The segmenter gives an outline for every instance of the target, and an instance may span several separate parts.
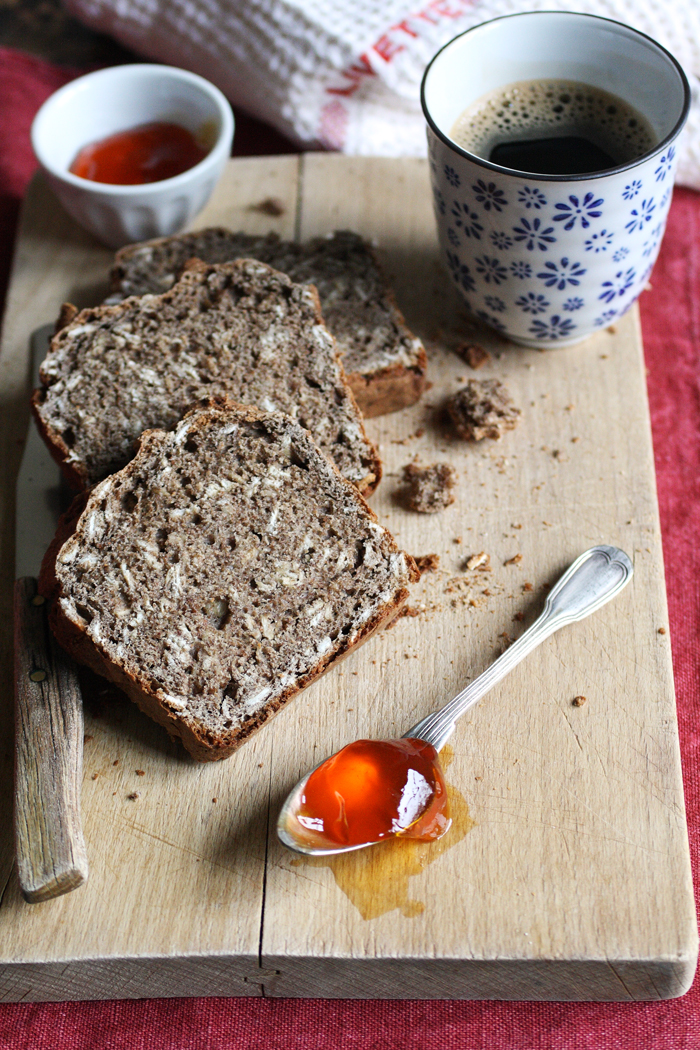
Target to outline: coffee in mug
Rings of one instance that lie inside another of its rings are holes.
[[[557,175],[574,175],[606,170],[633,161],[653,148],[658,140],[647,118],[625,100],[601,88],[581,82],[561,79],[538,79],[507,84],[482,96],[466,108],[454,123],[450,136],[460,147],[501,167],[531,173]]]

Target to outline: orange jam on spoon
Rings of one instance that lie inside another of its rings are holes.
[[[138,126],[109,136],[99,141],[86,145],[76,156],[69,169],[72,174],[96,182],[119,185],[140,185],[171,178],[188,170],[203,160],[209,151],[201,146],[190,131],[174,123],[156,122]]]
[[[359,740],[347,746],[328,759],[309,776],[295,816],[300,825],[311,832],[320,834],[326,839],[344,847],[374,842],[393,836],[425,840],[438,839],[447,831],[451,823],[447,813],[447,790],[435,747],[421,740],[403,738],[389,741]]]

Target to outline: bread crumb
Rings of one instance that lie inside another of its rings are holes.
[[[465,563],[465,567],[469,572],[479,568],[483,572],[490,572],[491,570],[490,555],[483,551],[469,557]]]
[[[134,801],[140,798],[140,793],[135,791],[127,795],[127,799],[130,800]]]
[[[504,562],[504,566],[515,565],[519,565],[522,561],[522,554],[518,553],[513,556],[513,557],[509,559]]]
[[[524,613],[521,611],[514,614],[513,619],[514,621],[521,622],[524,620]]]
[[[518,530],[522,529],[523,525],[519,523],[515,524],[511,524],[511,528]]]
[[[112,766],[117,766],[119,764],[119,760],[117,759],[118,760],[114,760],[112,764],[114,765]]]
[[[98,779],[99,774],[98,772],[94,772],[91,777],[91,781],[92,779],[94,781]]]
[[[93,740],[94,736],[90,734],[86,734],[83,738],[83,742],[85,743]]]
[[[279,198],[273,197],[269,197],[256,204],[251,205],[249,210],[258,212],[270,216],[275,217],[283,215],[286,209],[283,203]]]
[[[477,370],[490,360],[490,353],[478,344],[465,342],[459,344],[455,347],[455,351],[472,369]]]
[[[517,424],[522,411],[515,407],[505,387],[497,380],[469,380],[464,387],[448,399],[446,407],[457,434],[466,440],[479,441],[485,438],[499,440],[505,431],[513,429]]]
[[[606,331],[611,334],[616,334],[617,330],[617,326],[613,324],[614,325],[607,326]]]
[[[431,572],[436,571],[439,565],[440,559],[439,555],[436,552],[421,556],[414,556],[414,560],[421,575],[427,572]]]
[[[576,443],[580,441],[580,437],[576,436],[575,436],[571,438],[571,442],[574,443]]]
[[[463,539],[460,535],[459,537],[454,537],[452,542],[458,545],[462,545]]]
[[[448,463],[436,463],[423,467],[415,463],[409,463],[402,469],[407,488],[405,499],[409,508],[420,513],[437,513],[453,503],[455,498],[452,492],[457,479],[456,472]]]
[[[584,705],[587,701],[586,697],[582,695],[577,695],[579,696],[574,697],[572,703],[573,706],[580,707]]]
[[[529,592],[533,591],[534,588],[532,583],[528,581],[527,581],[523,584],[522,588],[523,592]]]
[[[407,617],[414,618],[420,616],[426,611],[424,607],[404,605],[394,618],[390,622],[386,624],[385,630],[393,628],[401,618]],[[359,672],[353,672],[353,674],[357,674]]]
[[[145,776],[145,771],[140,769],[136,769],[135,772],[137,776]]]
[[[212,803],[217,803],[218,801],[218,797],[213,797],[212,799]]]
[[[667,633],[665,627],[661,627],[658,629],[658,633],[662,635],[664,635]]]

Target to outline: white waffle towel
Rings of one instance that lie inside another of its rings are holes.
[[[358,155],[423,156],[426,150],[424,123],[419,102],[419,86],[425,66],[436,51],[456,34],[493,17],[528,10],[573,10],[604,16],[632,26],[657,40],[677,58],[687,74],[694,95],[682,146],[677,181],[700,190],[700,0],[414,0],[224,0],[63,0],[70,11],[87,24],[109,34],[142,55],[197,72],[218,85],[233,103],[273,125],[302,146],[316,146]]]

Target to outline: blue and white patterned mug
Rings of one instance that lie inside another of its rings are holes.
[[[527,346],[572,345],[624,314],[643,290],[657,255],[670,204],[677,153],[676,140],[687,118],[691,91],[679,63],[655,41],[623,25],[600,17],[567,12],[533,12],[502,17],[482,24],[453,39],[430,61],[420,90],[427,128],[433,197],[442,257],[471,312],[514,341]],[[576,175],[533,175],[502,167],[463,149],[449,135],[456,120],[471,103],[487,93],[514,82],[547,78],[583,82],[623,97],[648,119],[658,143],[643,156],[605,171]]]

